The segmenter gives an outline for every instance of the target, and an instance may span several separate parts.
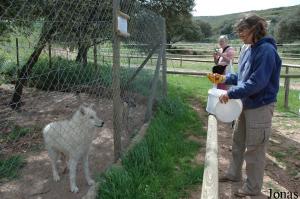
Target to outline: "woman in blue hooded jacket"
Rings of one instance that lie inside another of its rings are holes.
[[[246,178],[242,187],[234,194],[239,197],[244,197],[248,195],[260,195],[262,186],[264,173],[266,151],[271,131],[271,126],[274,108],[279,87],[281,60],[278,54],[275,40],[267,35],[267,25],[266,20],[254,14],[252,14],[243,18],[237,23],[236,28],[239,38],[247,45],[239,57],[239,69],[238,74],[230,74],[220,79],[224,79],[226,84],[231,84],[235,85],[230,88],[226,94],[220,96],[219,101],[226,104],[229,99],[241,99],[243,103],[243,110],[238,120],[234,129],[232,151],[232,159],[229,167],[225,175],[220,178],[220,182],[229,181],[240,181],[242,177],[242,166],[244,159],[246,162]]]

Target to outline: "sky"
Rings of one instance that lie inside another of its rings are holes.
[[[296,5],[300,5],[300,0],[195,0],[195,5],[193,15],[196,16],[214,16],[227,14],[236,13],[254,10],[262,10],[271,8],[284,7]]]

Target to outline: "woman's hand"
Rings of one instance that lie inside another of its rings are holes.
[[[226,94],[222,94],[219,98],[219,100],[221,103],[225,103],[226,105],[227,101],[228,103],[229,97],[227,93]]]
[[[216,51],[216,55],[219,57],[222,57],[223,54],[222,53],[218,51],[217,53]]]
[[[219,55],[218,57],[217,53],[213,53],[213,55],[214,59],[218,59]]]

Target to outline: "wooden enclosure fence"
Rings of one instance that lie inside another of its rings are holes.
[[[205,165],[203,179],[201,195],[201,199],[218,199],[219,197],[218,172],[218,148],[217,127],[217,120],[214,115],[209,115],[208,120],[207,139],[206,144]]]

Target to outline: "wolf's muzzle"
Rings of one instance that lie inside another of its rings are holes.
[[[96,124],[95,126],[101,128],[99,127],[103,127],[104,123],[103,121],[100,125]]]

